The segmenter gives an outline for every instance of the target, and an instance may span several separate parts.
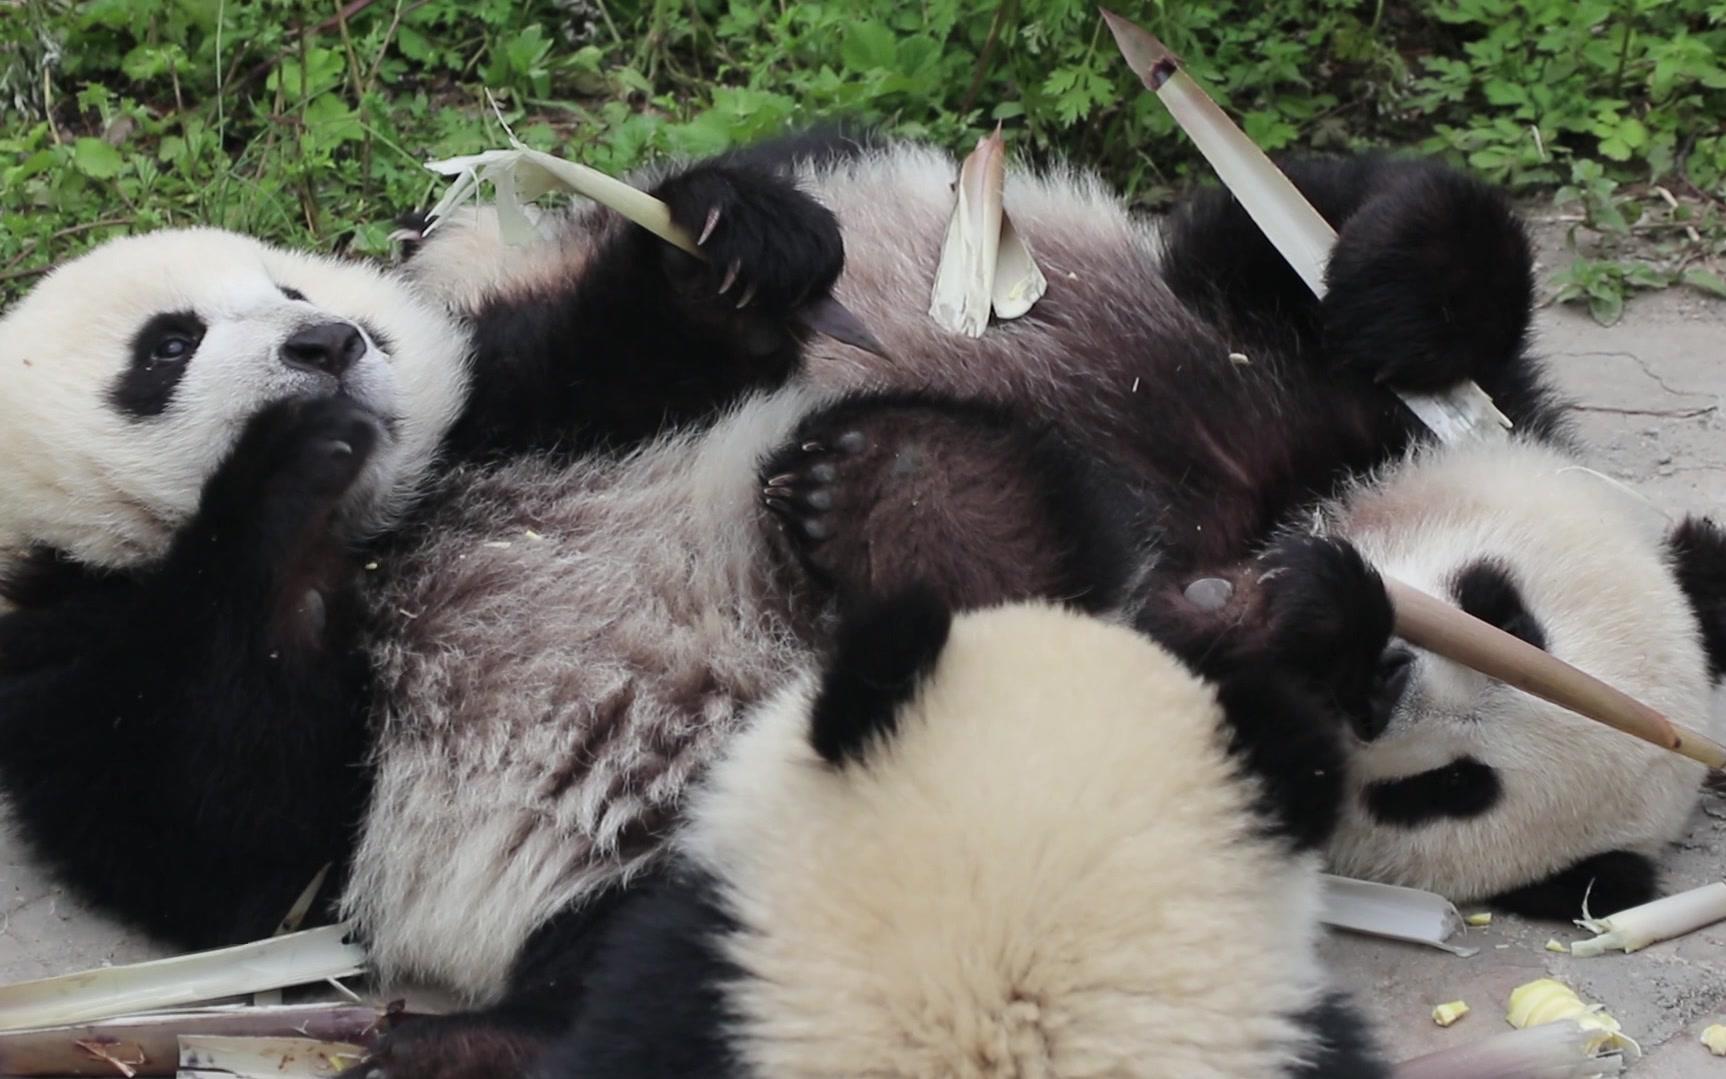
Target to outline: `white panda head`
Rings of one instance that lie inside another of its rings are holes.
[[[857,1075],[1135,1074],[1152,1058],[1170,1075],[1282,1075],[1301,1070],[1318,1050],[1309,1024],[1323,984],[1314,954],[1318,909],[1316,857],[1296,854],[1255,815],[1256,786],[1231,759],[1216,692],[1145,635],[1049,605],[1012,605],[948,618],[932,600],[904,600],[845,623],[826,673],[790,686],[757,710],[692,804],[679,848],[725,911],[713,953],[724,957],[721,1034],[742,1075],[828,1075],[835,1060]],[[601,1044],[632,1024],[594,1018],[590,1034]],[[687,980],[659,966],[645,980]],[[619,955],[670,954],[664,949],[626,948]]]
[[[1700,766],[1437,656],[1396,643],[1381,675],[1388,690],[1355,755],[1353,789],[1330,854],[1338,872],[1438,890],[1457,900],[1493,899],[1531,914],[1573,918],[1590,887],[1596,913],[1644,900],[1654,885],[1653,858],[1685,829],[1703,774]],[[1327,527],[1350,539],[1381,572],[1434,595],[1543,649],[1688,726],[1719,736],[1721,722],[1714,696],[1725,548],[1711,527],[1695,533],[1711,549],[1680,551],[1661,516],[1556,449],[1516,442],[1419,453],[1331,506]]]
[[[277,400],[345,393],[380,418],[383,434],[376,456],[351,496],[343,516],[356,534],[379,528],[398,512],[426,472],[465,392],[465,339],[449,318],[394,279],[365,265],[282,250],[240,235],[209,229],[166,230],[112,241],[54,271],[0,320],[0,570],[31,547],[48,546],[92,567],[120,568],[156,557],[195,508],[201,489],[255,411]]]

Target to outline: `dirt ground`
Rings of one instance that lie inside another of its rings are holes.
[[[1469,931],[1467,943],[1482,949],[1468,960],[1420,947],[1334,934],[1324,948],[1341,985],[1354,991],[1379,1021],[1383,1037],[1398,1059],[1503,1031],[1503,1008],[1510,988],[1549,974],[1573,985],[1585,999],[1603,1001],[1648,1054],[1628,1072],[1640,1079],[1726,1079],[1726,1059],[1712,1058],[1697,1040],[1702,1027],[1726,1020],[1726,924],[1633,954],[1580,959],[1544,951],[1547,939],[1575,940],[1582,933],[1499,914],[1491,927]],[[1598,453],[1596,467],[1635,486],[1665,512],[1726,512],[1726,304],[1693,294],[1672,292],[1636,299],[1619,326],[1602,330],[1578,310],[1546,308],[1540,316],[1540,345],[1560,383],[1580,402],[1575,421]],[[26,864],[16,844],[0,833],[0,983],[153,957],[159,953],[148,942],[92,914]],[[1671,889],[1690,887],[1726,876],[1726,791],[1709,792],[1690,832],[1664,863]],[[1428,1016],[1435,1003],[1466,1000],[1474,1012],[1449,1029],[1439,1029]],[[1555,231],[1540,233],[1547,265],[1560,264]]]

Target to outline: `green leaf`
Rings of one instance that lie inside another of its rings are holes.
[[[870,20],[861,20],[851,24],[845,34],[841,47],[841,58],[846,67],[855,72],[863,73],[879,69],[892,69],[895,63],[897,51],[894,33],[881,23]]]
[[[73,162],[79,171],[94,179],[110,179],[118,175],[124,167],[124,159],[118,150],[100,138],[82,137],[76,141],[73,154]]]
[[[1681,279],[1682,283],[1717,297],[1726,298],[1726,279],[1711,271],[1700,268],[1693,268],[1683,272]]]
[[[1589,298],[1589,312],[1597,323],[1603,326],[1615,325],[1622,317],[1624,302],[1622,291],[1612,291],[1603,294],[1591,292]]]

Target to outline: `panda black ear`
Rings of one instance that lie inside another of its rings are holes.
[[[842,618],[833,653],[813,709],[810,736],[814,750],[834,767],[863,759],[872,740],[887,740],[896,728],[898,712],[913,697],[921,681],[934,669],[947,639],[951,622],[951,612],[931,588],[915,587],[889,597],[855,604]]]
[[[1678,581],[1699,621],[1711,675],[1717,679],[1726,671],[1726,530],[1705,518],[1692,516],[1685,519],[1669,533],[1667,541]]]

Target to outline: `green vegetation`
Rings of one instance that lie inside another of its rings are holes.
[[[789,121],[844,113],[962,148],[1000,120],[1020,150],[1069,154],[1097,166],[1148,206],[1163,202],[1200,167],[1159,103],[1133,83],[1088,0],[92,0],[0,0],[0,298],[17,293],[43,267],[115,232],[202,221],[316,248],[383,254],[394,214],[428,202],[437,186],[421,161],[502,145],[482,92],[492,89],[526,142],[616,172],[660,153],[705,153],[779,129]],[[1726,296],[1726,59],[1726,0],[1143,0],[1122,9],[1159,32],[1267,149],[1411,146],[1442,153],[1524,193],[1555,197],[1582,257],[1560,277],[1560,298],[1585,301],[1603,322],[1616,318],[1627,290],[1681,284]]]

